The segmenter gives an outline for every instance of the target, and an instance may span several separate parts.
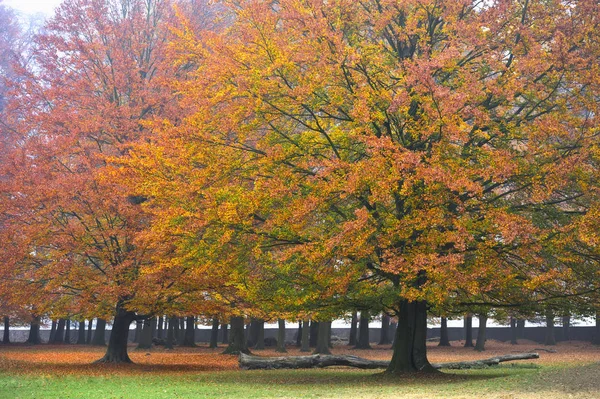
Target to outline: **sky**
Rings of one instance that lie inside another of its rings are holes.
[[[34,14],[40,12],[49,16],[53,15],[54,10],[63,0],[5,0],[1,2],[6,6],[14,9],[25,14]]]

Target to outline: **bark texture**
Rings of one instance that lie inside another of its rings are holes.
[[[76,344],[81,345],[85,344],[85,334],[86,336],[85,321],[83,320],[78,322],[78,337],[76,343]]]
[[[231,327],[230,338],[228,346],[223,353],[226,354],[238,354],[242,353],[249,354],[250,352],[246,344],[246,340],[244,334],[244,318],[239,316],[235,317],[231,317],[230,323]]]
[[[438,346],[451,346],[449,340],[447,322],[447,318],[443,317],[441,318],[440,337],[440,341]]]
[[[545,345],[556,345],[556,342],[554,330],[554,315],[553,313],[549,311],[546,315],[546,326]]]
[[[99,318],[98,317],[96,324],[96,329],[93,336],[92,345],[103,346],[107,345],[106,344],[105,333],[106,324],[106,320]]]
[[[309,325],[309,321],[310,320],[306,319],[303,322],[303,326],[301,340],[301,347],[300,351],[303,352],[309,352],[310,350],[310,340],[309,336],[310,330]]]
[[[478,314],[479,324],[476,344],[474,349],[477,351],[483,351],[485,350],[485,346],[487,327],[487,314]]]
[[[102,358],[96,361],[96,363],[132,363],[132,362],[127,353],[127,347],[130,324],[134,321],[135,316],[135,312],[126,311],[119,302],[116,307],[114,320],[106,353]]]
[[[470,315],[466,315],[464,319],[465,337],[465,342],[464,347],[473,347],[472,328],[472,316]]]
[[[41,342],[40,333],[39,335],[40,327],[40,319],[38,316],[34,316],[30,325],[29,335],[27,341],[28,344],[40,344]]]
[[[10,324],[10,320],[8,316],[4,316],[3,321],[4,326],[3,337],[3,341],[2,339],[3,344],[9,344],[10,342],[10,329],[9,331]]]
[[[277,346],[276,351],[281,353],[285,353],[287,352],[285,344],[286,330],[285,320],[283,319],[278,319],[278,331]]]
[[[317,340],[317,344],[315,349],[314,354],[330,354],[329,343],[329,335],[331,327],[331,321],[319,321],[319,326]]]
[[[382,316],[382,323],[380,333],[380,339],[378,344],[381,345],[386,345],[391,344],[390,333],[389,335],[390,329],[390,316],[384,313]]]
[[[194,316],[188,316],[186,319],[186,327],[184,335],[184,339],[182,345],[183,346],[190,347],[194,347],[196,346],[195,341],[195,320]]]
[[[358,339],[356,344],[355,349],[371,349],[370,343],[369,330],[369,323],[370,315],[367,310],[362,310],[360,313],[359,326]]]
[[[218,346],[218,341],[219,325],[219,321],[217,317],[213,317],[212,322],[211,333],[210,337],[209,348],[217,348]]]
[[[358,331],[357,327],[358,323],[358,314],[355,310],[352,314],[349,339],[348,345],[351,346],[355,346],[357,343],[357,339]]]

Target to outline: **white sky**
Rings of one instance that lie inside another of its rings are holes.
[[[47,15],[48,17],[53,15],[54,10],[63,0],[5,0],[1,2],[6,6],[14,9],[20,12],[27,14],[33,14],[41,12]]]

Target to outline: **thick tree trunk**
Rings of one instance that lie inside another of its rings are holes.
[[[264,324],[265,324],[264,320],[258,318],[257,323],[257,332],[256,341],[254,347],[256,349],[260,350],[265,349],[264,340]]]
[[[549,311],[546,314],[546,328],[545,345],[556,345],[556,341],[554,331],[554,316],[553,312]]]
[[[227,344],[229,343],[228,334],[228,323],[223,323],[222,325],[221,323],[222,338],[222,342],[223,344]]]
[[[382,316],[382,323],[380,332],[380,336],[379,345],[387,345],[391,343],[389,332],[390,330],[390,316],[384,313]]]
[[[229,344],[223,353],[224,354],[237,354],[244,353],[249,354],[250,352],[247,347],[246,342],[244,331],[244,318],[239,316],[231,317],[230,321],[231,329]]]
[[[370,343],[369,330],[369,322],[370,316],[368,310],[361,310],[360,314],[359,325],[358,339],[356,344],[355,349],[371,349]]]
[[[314,354],[330,354],[329,345],[329,333],[331,325],[331,321],[319,321],[319,327],[317,339],[317,344],[315,349]]]
[[[155,323],[155,318],[151,317],[144,320],[143,321],[142,327],[141,331],[139,335],[139,342],[136,349],[145,349],[143,350],[151,349],[152,345],[152,325],[154,321]]]
[[[92,331],[93,319],[90,319],[88,322],[88,326],[86,338],[86,344],[91,344],[92,340]]]
[[[487,314],[482,313],[478,315],[479,323],[477,338],[476,344],[474,349],[481,352],[485,350],[486,333],[487,325]]]
[[[71,344],[71,320],[69,319],[66,320],[65,328],[65,332],[64,343],[67,344]]]
[[[85,337],[86,333],[85,324],[85,320],[83,320],[78,322],[78,336],[76,344],[81,345],[85,344]]]
[[[520,339],[524,339],[525,337],[525,320],[523,319],[517,319],[517,338]]]
[[[63,343],[64,341],[64,337],[65,319],[59,319],[57,325],[56,329],[52,343],[53,344]]]
[[[302,321],[299,321],[298,323],[298,327],[297,332],[295,337],[296,341],[296,345],[297,347],[301,347],[302,341],[302,332],[303,330]]]
[[[310,356],[268,357],[263,357],[241,354],[239,360],[240,368],[245,369],[294,369],[319,368],[334,366],[346,366],[364,369],[374,369],[389,368],[390,363],[383,360],[371,360],[349,355],[327,355],[317,354]],[[440,363],[431,364],[430,367],[435,370],[440,369],[460,369],[479,368],[497,365],[502,362],[519,360],[536,359],[540,357],[537,353],[526,353],[522,354],[513,354],[472,361]]]
[[[564,341],[569,341],[570,339],[570,320],[571,318],[568,314],[567,316],[563,316],[562,321],[562,330],[563,334],[562,339]]]
[[[319,322],[316,322],[312,320],[310,322],[309,346],[312,348],[316,347],[317,343],[318,334],[319,328]]]
[[[55,335],[56,333],[56,328],[57,324],[56,320],[52,320],[51,324],[51,328],[48,343],[51,344],[54,340]]]
[[[428,361],[426,351],[427,309],[427,305],[425,301],[410,302],[406,300],[402,300],[399,305],[398,324],[394,343],[392,360],[387,368],[386,373],[395,374],[419,372],[434,372],[435,370]]]
[[[27,343],[32,344],[40,344],[41,342],[40,333],[39,335],[40,327],[40,320],[39,316],[33,316],[32,319],[30,327],[29,334],[27,341]]]
[[[357,343],[357,335],[358,331],[357,327],[358,323],[358,316],[357,311],[353,311],[351,320],[350,331],[348,346],[355,346]]]
[[[510,320],[510,324],[511,340],[511,344],[515,345],[518,344],[517,337],[516,319],[513,317],[511,317]]]
[[[157,329],[156,339],[161,340],[163,339],[163,333],[164,323],[163,316],[161,316],[158,318]]]
[[[277,346],[276,351],[281,353],[285,353],[287,352],[285,344],[286,330],[285,320],[283,319],[278,319],[278,331]]]
[[[99,318],[97,318],[96,324],[96,328],[94,334],[92,342],[92,345],[103,346],[107,345],[106,344],[105,334],[106,324],[106,320]]]
[[[304,318],[303,325],[301,341],[301,347],[300,351],[303,352],[309,352],[310,350],[310,336],[309,338],[310,333],[309,320],[308,318]]]
[[[96,363],[132,363],[132,362],[128,355],[127,350],[128,339],[130,324],[134,321],[135,313],[125,310],[119,302],[116,307],[115,316],[106,353],[102,358],[96,361]]]
[[[143,321],[141,320],[136,320],[135,324],[135,328],[134,333],[133,343],[139,343],[140,341],[142,331],[143,327]]]
[[[217,348],[218,346],[218,341],[219,325],[219,321],[217,317],[213,317],[212,322],[211,334],[210,339],[209,348]]]
[[[440,337],[439,346],[451,346],[449,340],[447,322],[447,318],[443,317],[441,318]]]
[[[390,327],[390,335],[392,338],[392,346],[393,344],[395,339],[397,327],[397,322],[393,321],[395,322],[391,322]]]
[[[177,318],[175,317],[169,317],[168,322],[165,346],[166,349],[173,349],[173,348],[175,341],[175,328],[178,324]]]
[[[183,341],[182,346],[190,347],[194,347],[196,346],[195,341],[195,320],[194,316],[188,316],[186,319],[186,327]]]
[[[4,316],[3,320],[4,322],[3,341],[2,339],[3,344],[9,344],[10,342],[10,329],[9,331],[10,324],[10,320],[8,316]]]
[[[465,337],[465,342],[464,347],[473,347],[472,332],[472,317],[469,313],[468,315],[466,315],[464,319]]]

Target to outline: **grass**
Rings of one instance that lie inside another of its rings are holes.
[[[90,361],[101,356],[102,349],[85,347],[49,346],[34,347],[16,346],[0,348],[0,398],[278,398],[515,398],[600,398],[600,348],[580,343],[558,345],[556,354],[540,352],[541,359],[524,363],[507,363],[486,369],[453,371],[434,376],[420,377],[411,376],[389,377],[372,371],[343,368],[296,370],[245,371],[237,369],[235,357],[220,355],[218,351],[203,348],[169,351],[158,349],[149,353],[132,350],[133,366],[90,365]],[[488,351],[482,355],[454,344],[453,348],[430,347],[431,361],[465,360],[492,356],[496,354],[532,350],[532,345],[508,346],[490,341]],[[370,358],[389,358],[391,351],[381,348],[370,351],[358,351],[336,348],[336,353],[351,353]],[[270,351],[263,351],[260,355],[276,355]]]

